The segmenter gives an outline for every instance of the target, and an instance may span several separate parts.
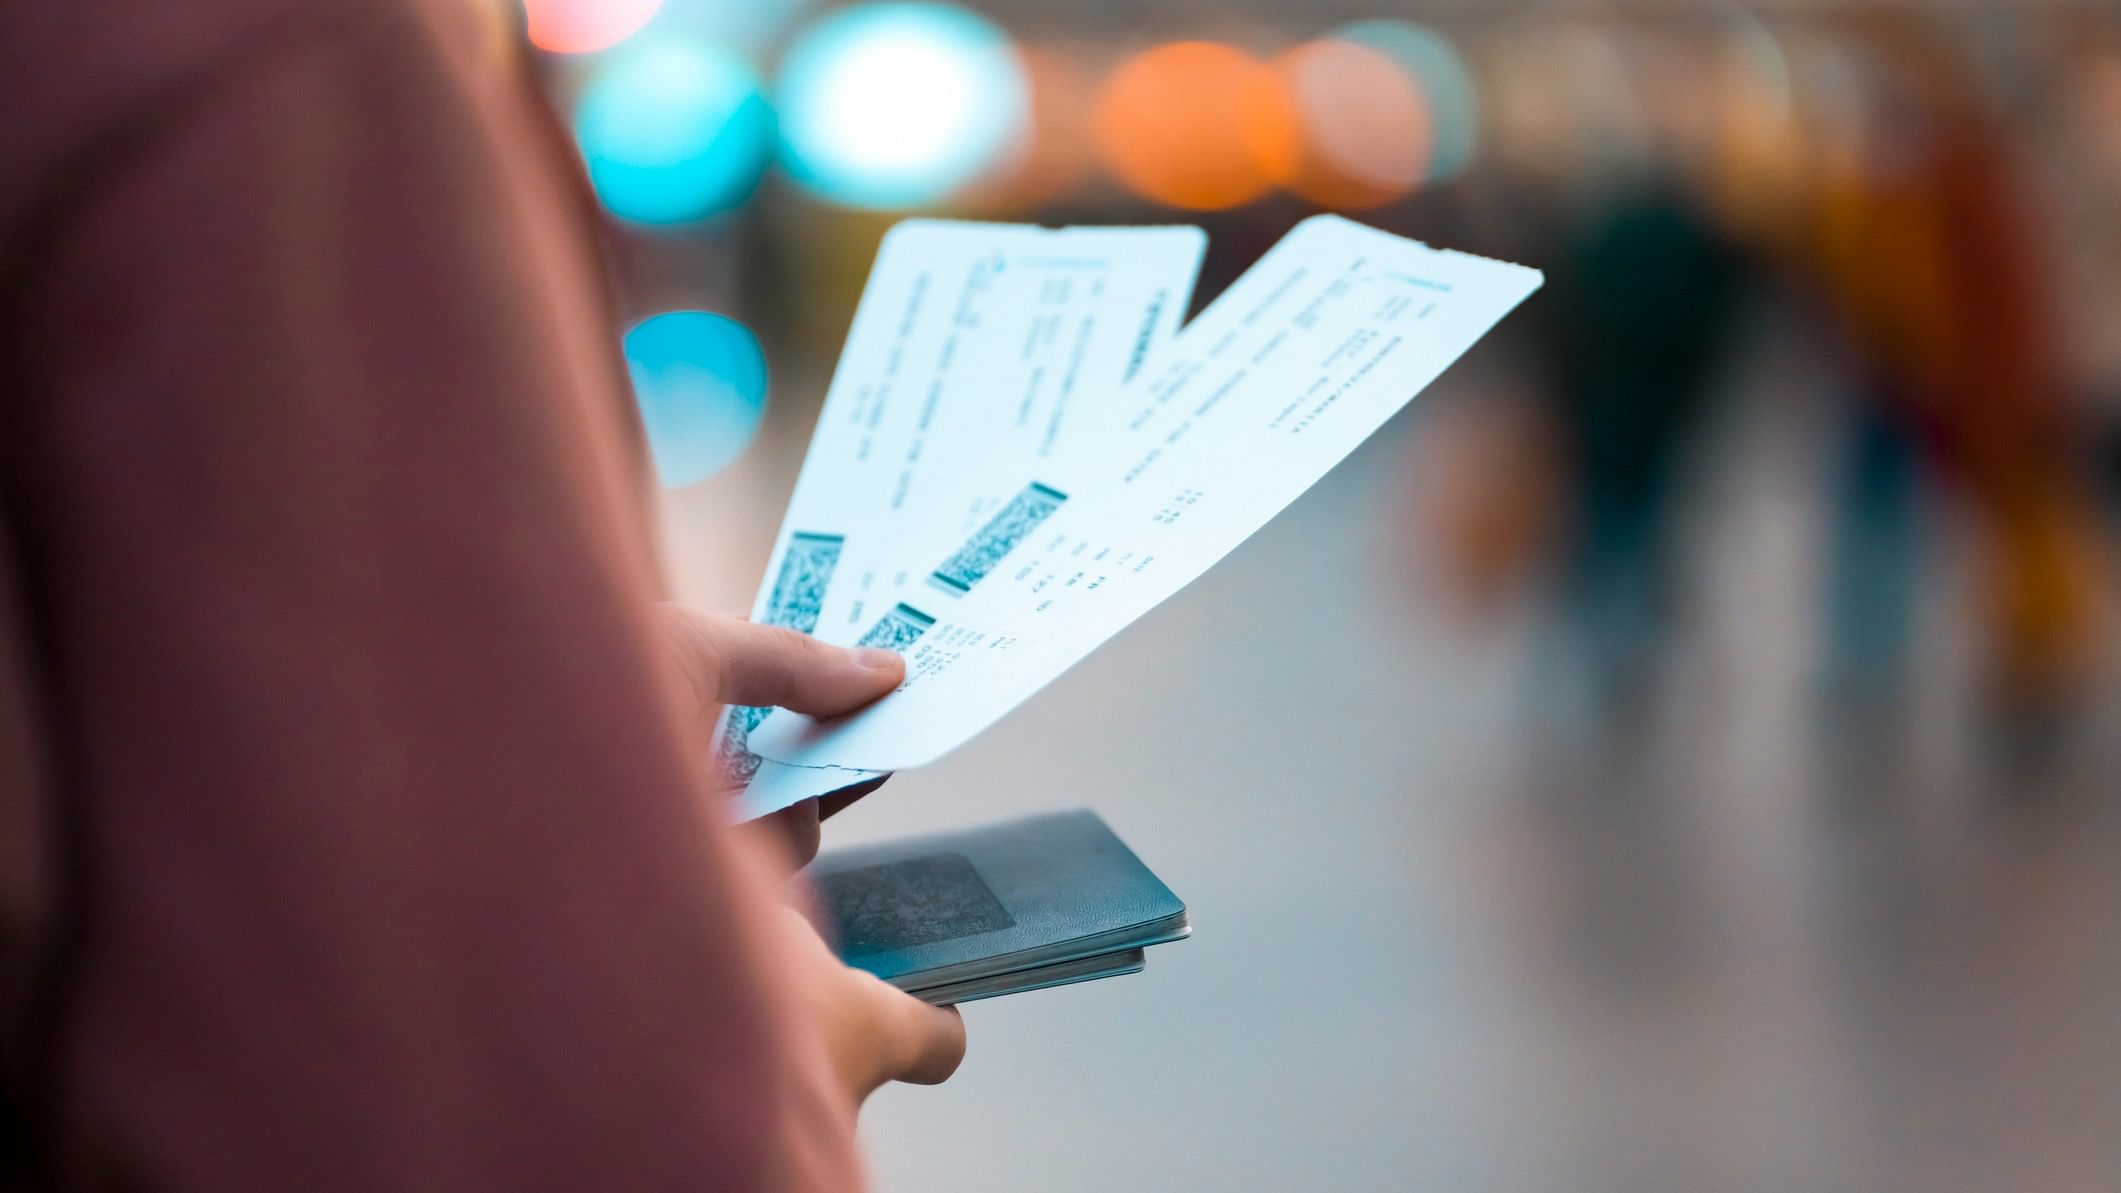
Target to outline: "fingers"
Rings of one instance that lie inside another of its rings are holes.
[[[739,831],[762,843],[781,864],[774,869],[783,881],[815,859],[821,842],[820,805],[818,798],[801,801],[778,812],[754,819],[739,826]]]
[[[893,988],[892,993],[898,995],[900,1022],[898,1033],[905,1050],[892,1079],[915,1084],[934,1085],[947,1080],[958,1068],[966,1053],[967,1041],[963,1020],[955,1007],[935,1007]]]
[[[864,1039],[850,1051],[859,1054],[850,1073],[850,1088],[858,1105],[878,1088],[893,1081],[931,1085],[946,1081],[958,1068],[967,1050],[964,1023],[955,1008],[934,1007],[861,970],[844,970],[860,993]]]
[[[791,906],[776,906],[774,920],[795,984],[791,992],[802,1015],[820,1035],[833,1070],[854,1105],[860,1105],[875,1089],[894,1080],[933,1084],[948,1078],[960,1064],[966,1048],[964,1025],[955,1010],[932,1007],[863,970],[849,967],[829,949],[815,927]]]
[[[715,677],[714,691],[718,703],[783,708],[827,718],[852,711],[892,691],[904,678],[904,660],[893,651],[835,647],[796,631],[686,611],[686,636],[699,656],[699,666]]]

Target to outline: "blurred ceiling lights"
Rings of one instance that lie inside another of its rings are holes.
[[[656,315],[637,325],[625,335],[623,349],[660,482],[669,489],[700,482],[724,470],[740,456],[757,434],[766,405],[767,365],[755,335],[742,324],[718,314],[702,311],[675,311]]]
[[[941,201],[979,176],[1028,126],[1028,90],[1018,58],[1005,34],[985,18],[955,6],[927,3],[863,4],[832,12],[800,32],[784,58],[779,80],[782,163],[792,179],[822,197],[849,207],[902,210]]]
[[[575,53],[606,49],[646,28],[622,49],[579,60],[575,129],[597,193],[616,215],[641,224],[685,226],[743,204],[776,154],[787,177],[827,203],[882,212],[955,203],[976,211],[1029,210],[1093,187],[1096,166],[1141,199],[1187,210],[1230,209],[1283,188],[1322,208],[1357,209],[1384,205],[1462,172],[1476,152],[1483,117],[1473,74],[1449,41],[1426,27],[1401,20],[1360,20],[1263,60],[1235,46],[1206,40],[1165,43],[1120,56],[1085,43],[1018,46],[988,18],[956,5],[925,0],[858,3],[828,11],[787,38],[770,101],[754,65],[802,8],[805,0],[525,0],[531,37],[543,49]]]
[[[1414,81],[1389,57],[1362,44],[1330,39],[1303,43],[1276,56],[1269,65],[1297,115],[1293,126],[1273,139],[1257,144],[1263,166],[1274,181],[1317,205],[1332,208],[1370,208],[1407,196],[1423,182],[1430,165],[1432,141],[1427,106]]]
[[[533,45],[552,53],[590,53],[614,46],[642,28],[656,14],[662,0],[524,0],[527,34]]]
[[[1479,93],[1472,73],[1453,45],[1439,33],[1412,22],[1382,19],[1347,24],[1329,34],[1331,40],[1367,47],[1393,60],[1420,94],[1427,112],[1430,146],[1429,167],[1422,182],[1432,184],[1454,178],[1470,165],[1478,147],[1480,119]]]
[[[1264,64],[1238,48],[1214,42],[1196,41],[1161,45],[1143,51],[1122,63],[1107,80],[1094,111],[1094,136],[1104,165],[1121,184],[1145,199],[1190,210],[1236,207],[1261,196],[1275,184],[1267,165],[1295,135],[1297,117],[1285,87]]]
[[[622,218],[652,226],[694,222],[742,203],[755,188],[773,147],[774,118],[748,63],[723,49],[668,39],[625,50],[600,65],[585,87],[575,109],[575,129],[593,187],[607,208]]]

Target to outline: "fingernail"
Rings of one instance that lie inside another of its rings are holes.
[[[861,648],[854,652],[857,663],[866,668],[876,670],[894,670],[898,668],[901,660],[897,652],[879,648]]]

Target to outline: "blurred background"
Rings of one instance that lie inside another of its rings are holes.
[[[2121,11],[2107,3],[1385,3],[1098,0],[820,5],[799,0],[529,0],[526,35],[609,214],[631,322],[626,346],[664,484],[672,578],[689,601],[748,606],[878,237],[907,212],[1044,223],[1200,223],[1211,235],[1200,295],[1212,296],[1297,220],[1319,209],[1545,270],[1548,288],[1350,461],[1227,562],[962,753],[894,783],[829,826],[827,844],[1091,804],[1192,904],[1198,934],[1131,978],[970,1006],[971,1058],[950,1086],[881,1094],[863,1127],[884,1190],[2121,1189],[2121,674],[2112,651],[2121,510]]]

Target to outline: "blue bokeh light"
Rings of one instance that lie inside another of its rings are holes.
[[[695,222],[742,203],[754,191],[774,143],[774,118],[757,76],[740,57],[718,48],[686,41],[656,41],[617,53],[589,80],[574,111],[575,130],[593,187],[606,207],[621,218],[644,224],[667,225]]]
[[[784,59],[778,87],[782,161],[792,179],[830,201],[861,208],[904,209],[937,201],[974,180],[1028,128],[1028,89],[1022,67],[1005,33],[986,18],[950,5],[930,3],[876,3],[853,6],[827,15],[802,31]]]
[[[743,325],[724,316],[705,311],[676,311],[655,315],[632,328],[624,338],[624,353],[659,478],[666,488],[690,485],[719,473],[740,457],[755,437],[763,418],[767,389],[767,366],[757,338]]]

